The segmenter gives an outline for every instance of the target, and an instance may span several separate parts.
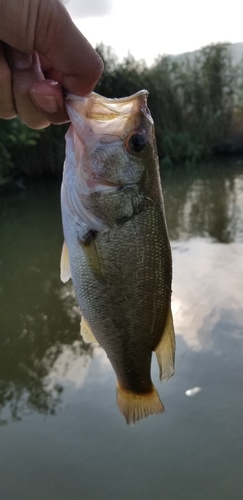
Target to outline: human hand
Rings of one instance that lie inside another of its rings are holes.
[[[0,0],[0,118],[10,119],[18,115],[27,125],[33,128],[42,128],[47,126],[51,123],[63,123],[69,120],[64,104],[63,90],[82,96],[86,95],[93,90],[102,73],[103,65],[98,55],[73,23],[67,11],[59,0]]]

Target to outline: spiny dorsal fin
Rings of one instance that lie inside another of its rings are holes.
[[[61,281],[65,283],[66,282],[71,278],[70,265],[69,255],[67,246],[65,241],[64,240],[61,256],[60,269],[61,267],[60,275]]]
[[[133,424],[137,421],[141,419],[145,418],[150,415],[155,414],[161,413],[164,411],[164,407],[161,401],[158,393],[154,386],[152,386],[151,392],[147,393],[136,394],[131,391],[125,390],[117,381],[117,404],[121,412],[126,420],[127,424]]]
[[[83,339],[86,343],[98,343],[93,334],[87,322],[83,316],[82,317],[80,325],[80,332]]]
[[[175,336],[171,309],[170,307],[168,314],[164,330],[160,341],[155,350],[156,355],[160,370],[160,380],[165,381],[169,379],[173,375],[174,371],[175,351]]]

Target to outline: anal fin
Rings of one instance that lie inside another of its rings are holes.
[[[87,322],[83,316],[82,317],[80,325],[80,332],[83,339],[86,343],[94,343],[98,344],[98,343],[91,330]]]
[[[162,336],[160,341],[155,350],[156,355],[160,370],[160,380],[163,382],[167,380],[172,376],[174,372],[175,350],[175,337],[171,307],[169,310],[166,322]]]

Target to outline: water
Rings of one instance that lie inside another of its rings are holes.
[[[79,313],[71,286],[64,286],[59,280],[59,263],[62,241],[59,201],[59,186],[40,184],[17,195],[5,197],[0,201],[0,488],[0,500],[243,500],[242,402],[243,292],[243,163],[236,161],[202,166],[197,172],[176,170],[163,179],[165,201],[174,262],[173,307],[177,341],[176,372],[173,378],[165,384],[159,384],[158,368],[154,359],[152,369],[152,376],[166,409],[163,415],[153,416],[128,428],[115,403],[115,376],[103,351],[99,348],[83,344],[79,334]]]

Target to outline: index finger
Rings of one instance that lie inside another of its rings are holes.
[[[85,95],[92,91],[101,76],[103,69],[103,63],[100,57],[87,40],[73,23],[65,7],[59,2],[50,2],[50,0],[43,0],[40,2],[35,33],[35,49],[47,59],[56,71],[62,73],[62,86],[69,92],[80,95]]]

